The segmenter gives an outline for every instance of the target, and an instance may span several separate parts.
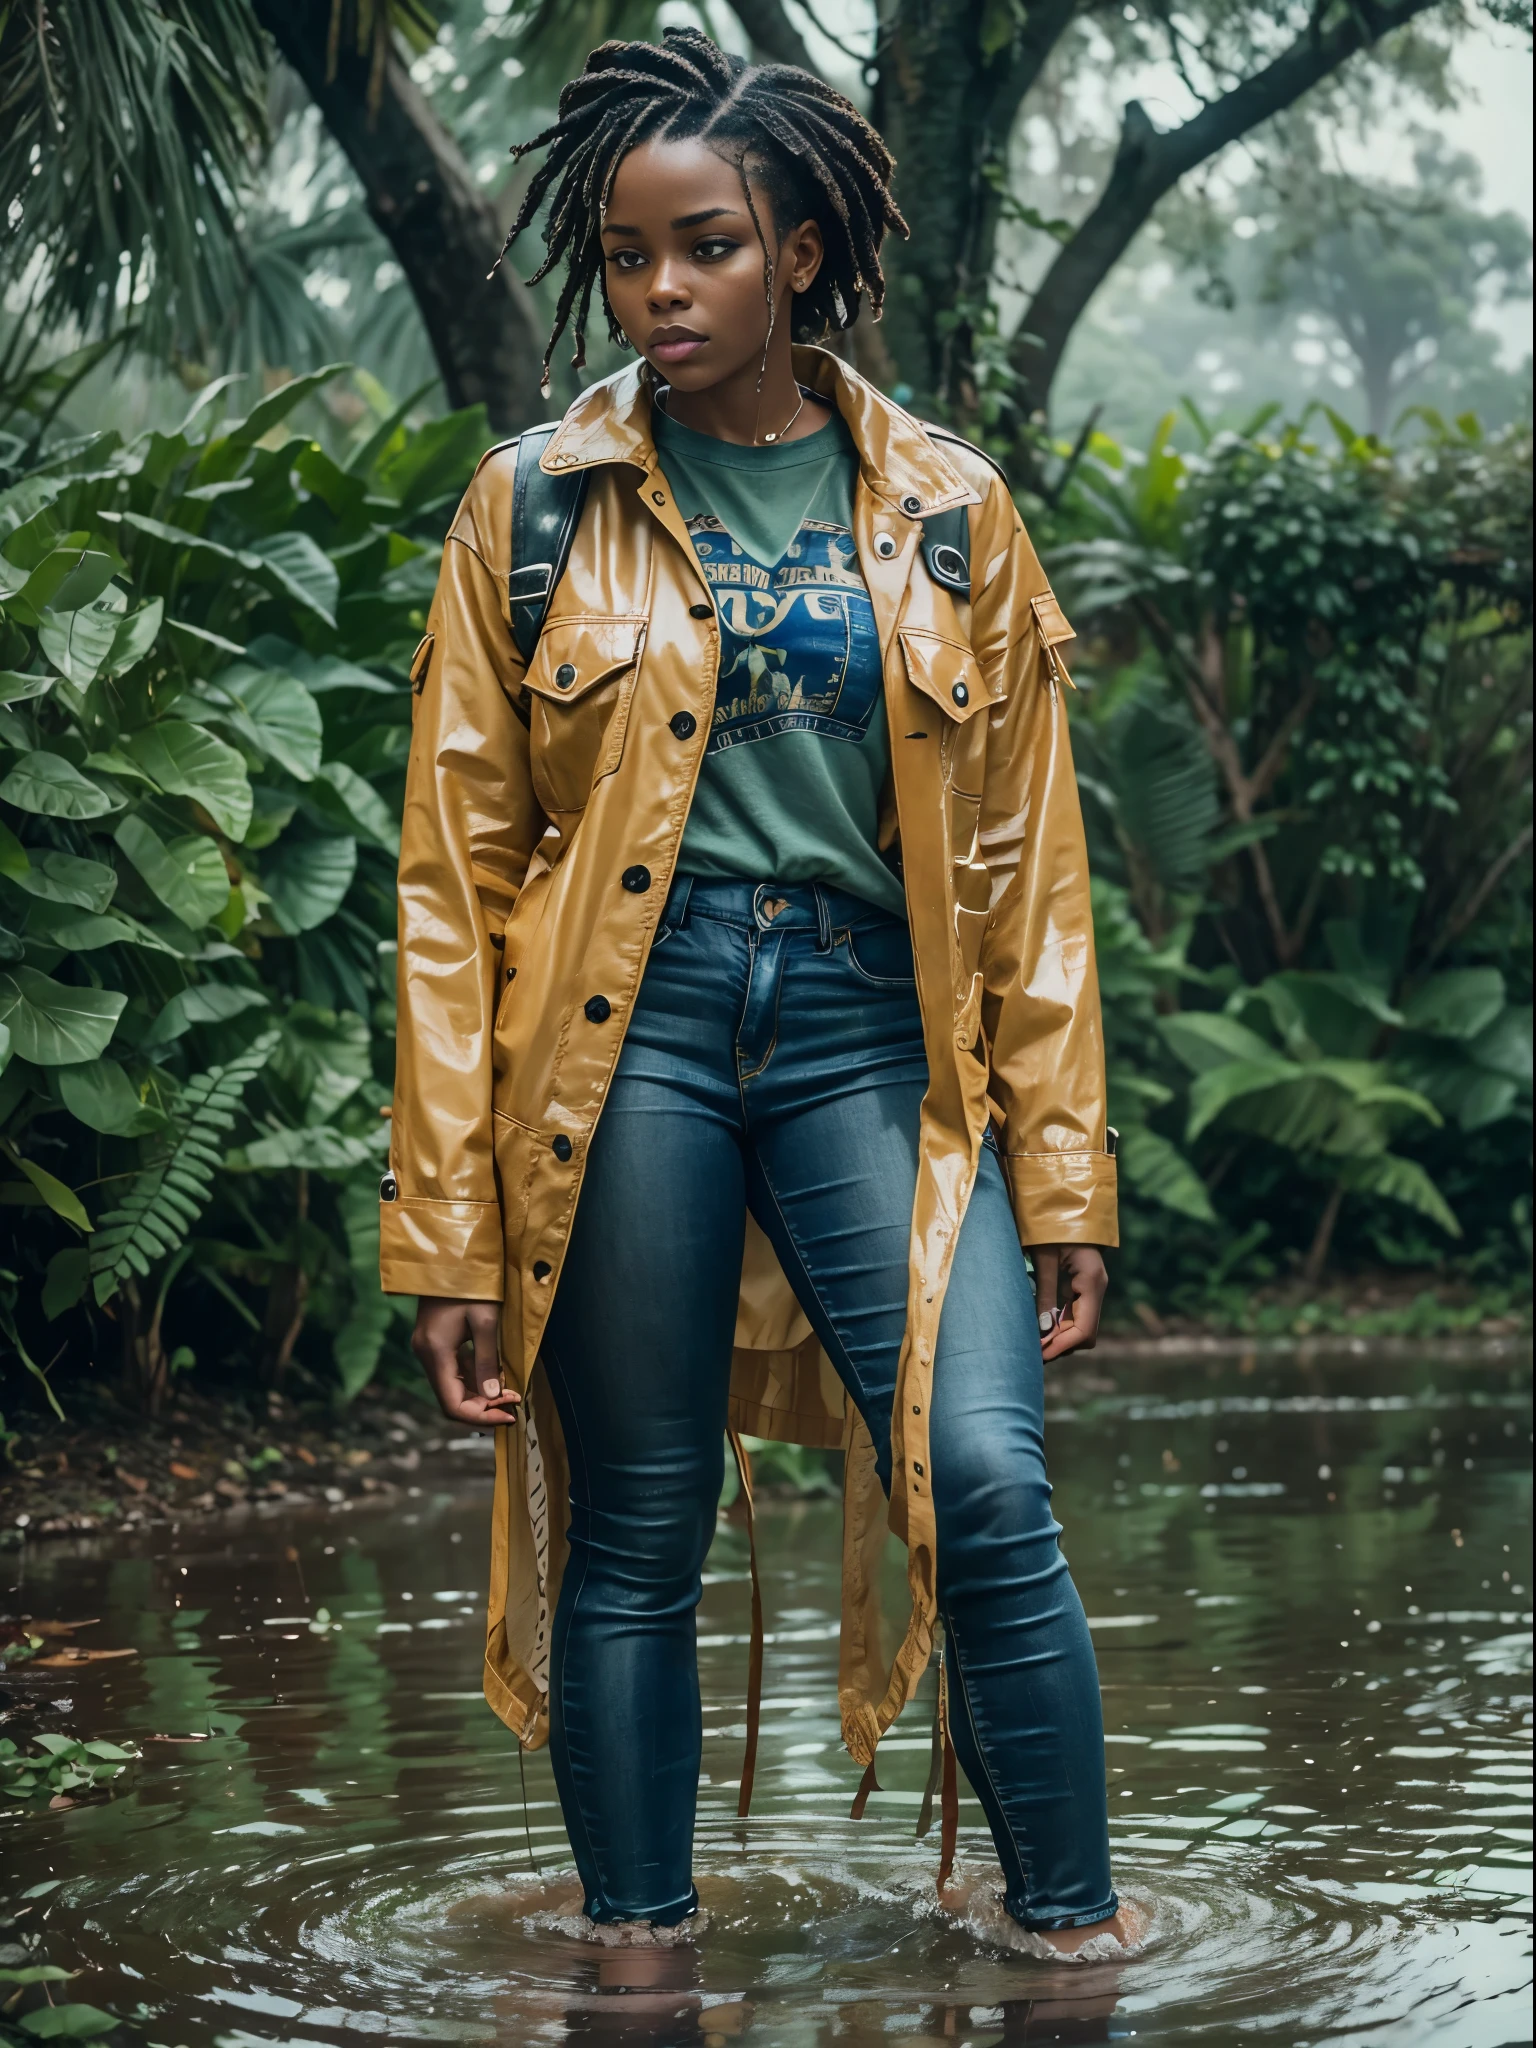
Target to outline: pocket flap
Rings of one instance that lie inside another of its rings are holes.
[[[1031,601],[1043,643],[1047,646],[1055,646],[1076,639],[1075,630],[1070,625],[1053,591],[1048,588],[1042,593],[1034,597]]]
[[[548,700],[565,702],[579,699],[590,690],[631,668],[637,660],[646,621],[633,618],[582,617],[547,620],[523,680],[527,688]]]
[[[980,666],[970,648],[930,630],[902,627],[897,629],[910,681],[953,719],[963,722],[993,702]]]

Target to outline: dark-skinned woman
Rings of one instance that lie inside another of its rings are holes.
[[[486,1696],[526,1746],[547,1738],[589,1919],[675,1929],[698,1911],[691,1851],[702,1745],[694,1624],[731,1430],[846,1449],[846,1525],[840,1704],[845,1743],[865,1768],[942,1643],[947,1728],[992,1829],[1011,1916],[1060,1952],[1139,1935],[1109,1876],[1101,1710],[1093,1649],[1051,1512],[1043,1448],[1043,1363],[1095,1341],[1116,1210],[1086,861],[1063,704],[1063,620],[1000,474],[970,445],[920,424],[814,341],[880,310],[882,236],[902,230],[883,142],[841,94],[792,67],[744,65],[689,29],[657,43],[606,43],[565,91],[511,239],[547,204],[545,272],[564,271],[556,325],[582,338],[593,292],[639,363],[583,391],[538,456],[544,478],[585,477],[579,520],[532,651],[519,648],[509,596],[518,447],[487,455],[455,517],[422,650],[400,869],[399,1070],[381,1232],[384,1288],[421,1297],[414,1346],[449,1417],[499,1431]],[[907,1545],[911,1614],[893,1662],[880,1658],[874,1588],[887,1524]],[[932,536],[959,511],[967,546],[939,559]]]

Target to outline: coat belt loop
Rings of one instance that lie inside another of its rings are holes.
[[[833,938],[831,912],[826,892],[820,883],[813,883],[813,889],[817,915],[817,952],[825,955],[833,950]]]
[[[751,1588],[751,1630],[747,1700],[747,1732],[738,1803],[738,1818],[749,1815],[758,1744],[764,1663],[764,1618],[755,1533],[755,1515],[750,1454],[739,1433],[731,1429],[728,1434],[738,1470],[748,1532]]]

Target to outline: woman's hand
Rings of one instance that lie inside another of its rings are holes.
[[[1092,1349],[1097,1339],[1102,1308],[1108,1286],[1108,1275],[1100,1248],[1083,1244],[1029,1246],[1035,1269],[1043,1358],[1049,1362],[1077,1349]],[[1067,1298],[1057,1313],[1062,1292]]]
[[[499,1302],[423,1297],[419,1302],[411,1343],[447,1419],[477,1427],[515,1423],[521,1396],[502,1385],[498,1344]]]

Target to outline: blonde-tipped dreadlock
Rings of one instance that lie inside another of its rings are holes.
[[[819,222],[827,253],[815,281],[793,304],[793,338],[809,339],[852,325],[865,295],[878,319],[885,286],[879,251],[887,229],[908,233],[889,186],[894,161],[881,138],[846,97],[809,72],[784,64],[751,65],[724,52],[698,29],[666,29],[660,44],[612,40],[592,51],[582,74],[562,89],[556,123],[513,151],[514,158],[547,147],[507,237],[504,255],[554,192],[543,236],[547,254],[529,283],[536,283],[563,261],[567,269],[543,362],[546,387],[550,357],[564,328],[573,326],[575,368],[585,363],[585,329],[594,283],[603,284],[601,217],[623,156],[645,140],[702,139],[759,179],[768,195],[778,236],[807,218]],[[624,341],[603,292],[610,336]]]

